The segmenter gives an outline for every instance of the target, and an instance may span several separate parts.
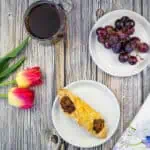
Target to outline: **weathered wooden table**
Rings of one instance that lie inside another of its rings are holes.
[[[88,39],[89,33],[96,19],[95,15],[98,8],[102,8],[106,13],[112,10],[121,8],[133,10],[141,14],[149,20],[150,18],[150,0],[73,0],[74,5],[74,9],[68,16],[68,21],[67,32],[63,40],[53,46],[44,47],[37,42],[33,40],[23,54],[28,57],[23,67],[38,65],[42,68],[44,75],[44,84],[40,87],[36,87],[36,106],[31,110],[27,110],[25,111],[13,108],[7,104],[7,102],[2,100],[0,103],[0,150],[45,150],[49,149],[53,150],[54,148],[50,146],[50,141],[44,137],[43,132],[45,130],[53,127],[51,119],[51,112],[52,104],[56,94],[56,90],[74,81],[82,79],[89,79],[98,81],[104,84],[114,92],[120,104],[121,112],[121,118],[119,128],[116,133],[109,142],[97,148],[93,148],[92,150],[111,150],[113,146],[135,115],[144,101],[150,90],[150,68],[147,67],[143,72],[135,76],[126,78],[121,78],[113,77],[105,73],[98,69],[91,59],[88,50]],[[0,0],[0,54],[2,55],[6,52],[14,47],[26,37],[26,33],[23,24],[23,16],[26,9],[34,0]],[[76,148],[66,143],[68,150],[78,150],[81,148]],[[0,92],[5,92],[8,90],[0,88]]]

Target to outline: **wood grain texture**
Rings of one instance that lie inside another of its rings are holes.
[[[1,120],[0,129],[0,149],[3,150],[39,150],[43,149],[43,150],[47,149],[47,144],[46,140],[42,140],[42,130],[52,127],[51,116],[51,112],[50,112],[52,105],[52,101],[54,98],[55,89],[53,85],[56,85],[53,83],[54,75],[54,47],[45,47],[33,40],[21,55],[25,55],[28,58],[22,68],[27,67],[38,65],[41,67],[44,77],[45,75],[44,83],[42,86],[35,88],[36,96],[36,103],[33,109],[25,111],[14,108],[8,105],[6,101],[1,100],[0,114],[0,122]],[[20,43],[26,36],[25,30],[23,24],[23,16],[26,9],[33,1],[23,0],[25,1],[15,0],[16,1],[8,0],[5,1],[1,0],[0,11],[0,18],[1,22],[0,31],[0,40],[1,38],[0,47],[0,54],[2,55]],[[1,87],[1,92],[7,92],[7,89],[2,89]]]
[[[66,60],[65,69],[66,77],[65,75],[66,80],[66,84],[68,84],[74,81],[88,79],[95,79],[96,77],[96,66],[92,64],[92,59],[91,61],[88,49],[88,40],[89,32],[92,26],[92,21],[91,23],[93,16],[93,7],[92,9],[93,2],[90,0],[84,0],[78,1],[80,0],[74,0],[73,2],[75,7],[74,8],[74,9],[68,17],[68,34],[67,38],[68,42],[68,49],[66,49]],[[77,150],[80,148],[71,147],[73,146],[68,145],[68,149],[71,150]]]
[[[149,85],[150,81],[150,75],[149,77],[150,71],[150,66],[148,66],[143,72],[142,76],[143,88],[142,86],[143,94],[143,98],[142,96],[143,100],[142,98],[143,102],[144,102],[145,99],[148,95],[150,91],[150,83]],[[149,6],[150,5],[150,1],[148,0],[144,0],[140,3],[142,4],[142,9],[141,7],[142,11],[143,12],[141,12],[143,16],[147,18],[149,22],[150,20],[150,8],[149,7],[145,7],[145,6]]]
[[[121,118],[119,127],[116,133],[111,140],[102,146],[102,149],[107,150],[111,150],[114,145],[122,133],[126,128],[129,124],[132,119],[139,108],[141,103],[141,76],[139,75],[127,78],[118,78],[110,76],[100,71],[98,75],[100,81],[102,82],[110,88],[115,94],[120,104],[121,112]],[[104,9],[111,10],[120,9],[125,8],[123,9],[128,9],[132,10],[133,8],[133,1],[131,0],[126,0],[122,1],[118,0],[113,0],[111,4],[113,5],[111,6],[105,2],[103,7],[107,7]]]
[[[71,13],[67,17],[67,31],[64,39],[55,45],[47,46],[43,46],[34,39],[20,56],[27,56],[27,60],[22,68],[38,65],[41,67],[44,75],[44,83],[42,86],[35,88],[36,94],[36,103],[33,109],[24,111],[9,106],[6,101],[1,100],[0,114],[0,150],[55,150],[55,147],[45,135],[43,131],[54,128],[51,119],[51,112],[52,104],[56,94],[56,90],[74,81],[86,79],[96,80],[104,84],[114,92],[120,105],[121,111],[121,118],[118,130],[114,136],[107,143],[102,146],[89,149],[91,150],[112,150],[113,146],[116,142],[135,115],[144,101],[150,91],[150,67],[147,67],[141,74],[126,78],[121,78],[113,77],[105,73],[96,67],[91,58],[88,49],[88,41],[89,33],[96,20],[96,10],[101,7],[106,13],[116,9],[128,9],[136,11],[145,17],[150,21],[150,0],[73,0],[74,8]],[[0,54],[1,56],[17,45],[27,36],[23,24],[23,16],[26,9],[30,4],[37,0],[26,0],[22,1],[18,0],[0,0]],[[86,149],[76,148],[66,143],[66,150],[88,150]],[[2,93],[9,90],[1,88],[0,91]],[[15,75],[9,79],[15,77]]]

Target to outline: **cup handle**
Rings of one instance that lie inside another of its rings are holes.
[[[74,6],[73,7],[73,3],[72,0],[60,0],[59,4],[58,5],[67,12],[65,13],[68,14],[72,11],[72,10]]]

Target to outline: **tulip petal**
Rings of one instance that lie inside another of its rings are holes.
[[[26,88],[32,86],[38,85],[42,83],[42,75],[40,69],[40,67],[31,67],[33,68],[29,68],[22,71],[17,74],[16,79],[18,86],[21,87]]]
[[[8,94],[8,103],[13,106],[25,109],[31,108],[33,106],[34,102],[34,91],[31,90],[26,88],[18,88],[17,87],[10,89],[10,90]]]

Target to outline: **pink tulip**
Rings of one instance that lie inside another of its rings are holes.
[[[40,69],[40,67],[32,67],[34,68],[29,68],[19,72],[16,76],[16,82],[18,86],[18,87],[25,88],[29,88],[27,87],[38,85],[42,83],[42,75]]]
[[[27,88],[23,88],[13,87],[15,88],[11,88],[8,93],[8,103],[13,106],[23,109],[27,109],[31,108],[34,104],[34,91],[31,90]]]
[[[40,69],[40,67],[31,67],[33,68],[29,68],[22,71],[18,72],[16,76],[16,80],[13,80],[0,83],[0,87],[11,85],[18,85],[18,87],[23,88],[28,88],[32,86],[36,86],[37,85],[42,84],[42,75]]]

